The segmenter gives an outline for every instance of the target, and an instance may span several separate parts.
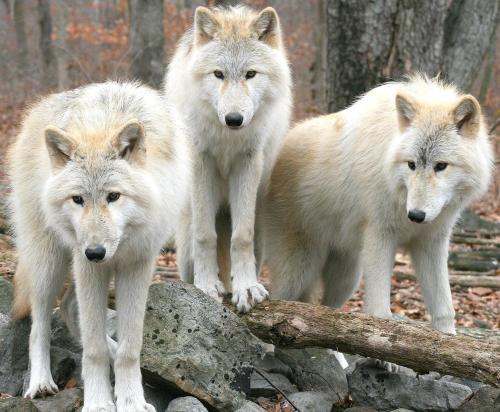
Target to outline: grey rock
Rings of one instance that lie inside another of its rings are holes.
[[[473,397],[461,406],[456,412],[500,412],[500,388],[495,388],[488,386],[483,386],[477,390]]]
[[[144,391],[145,400],[155,408],[157,412],[165,411],[167,407],[174,397],[166,391],[161,387],[156,387],[147,383],[143,383]]]
[[[353,407],[348,408],[343,412],[377,412],[377,410],[373,408],[365,406],[355,406]]]
[[[185,397],[180,397],[173,400],[169,404],[165,412],[209,412],[205,407],[199,400],[194,397],[187,396]]]
[[[44,398],[37,398],[31,401],[37,407],[40,412],[53,412],[57,411],[72,412],[77,411],[83,404],[83,391],[78,388],[73,388],[64,390],[52,396],[48,396]]]
[[[233,411],[242,406],[245,401],[245,393],[249,392],[251,371],[256,360],[263,356],[262,343],[248,329],[238,316],[193,286],[177,281],[168,281],[163,284],[155,284],[150,287],[145,319],[143,348],[141,358],[144,379],[153,384],[158,382],[199,398],[216,409],[222,411]]]
[[[256,372],[252,372],[250,385],[251,391],[251,395],[253,398],[257,398],[261,396],[266,397],[271,397],[275,395],[280,392],[275,388],[277,388],[286,394],[297,392],[297,388],[290,382],[286,376],[280,374],[268,373],[263,371],[261,372],[272,384],[272,385],[268,383],[268,381]]]
[[[421,411],[431,410],[436,411],[447,411],[455,409],[462,405],[466,399],[472,395],[472,391],[469,387],[452,382],[422,378],[418,376],[410,376],[405,374],[393,373],[369,366],[361,365],[348,377],[351,396],[354,402],[361,405],[370,406],[383,411],[389,411],[398,407]]]
[[[0,412],[40,412],[40,410],[33,404],[31,400],[25,399],[21,397],[12,397],[14,398],[0,399]]]
[[[24,375],[28,367],[29,360],[28,353],[29,347],[30,319],[23,319],[21,320],[13,320],[0,327],[0,392],[9,394],[15,396],[22,394]]]
[[[13,295],[13,286],[11,282],[6,279],[0,278],[0,313],[8,316],[11,310]]]
[[[0,328],[6,326],[10,321],[10,317],[2,313],[0,313]]]
[[[306,391],[304,392],[298,392],[293,394],[288,397],[295,407],[301,411],[314,412],[321,412],[330,411],[334,405],[335,399],[333,398],[331,393]]]
[[[276,357],[274,353],[266,353],[263,359],[257,361],[255,367],[261,371],[264,371],[270,373],[276,373],[281,374],[287,376],[292,376],[292,371],[290,367]]]
[[[415,412],[413,411],[408,409],[402,408],[397,408],[399,409],[395,409],[390,412]]]
[[[243,406],[235,411],[236,412],[266,412],[265,409],[264,409],[255,403],[250,401],[246,401]]]
[[[317,348],[295,349],[282,349],[276,348],[275,352],[275,356],[291,368],[292,374],[287,377],[298,387],[300,391],[329,392],[336,401],[341,401],[348,395],[348,387],[346,373],[342,368],[330,349]]]
[[[465,378],[458,377],[447,375],[441,377],[442,382],[443,381],[458,383],[467,386],[473,390],[475,392],[480,388],[487,385],[484,384],[484,383]]]

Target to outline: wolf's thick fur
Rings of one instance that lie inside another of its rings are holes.
[[[157,92],[137,84],[108,82],[49,96],[31,108],[24,120],[21,132],[10,153],[10,174],[12,181],[11,210],[20,262],[15,276],[15,316],[28,315],[30,305],[33,320],[30,342],[31,378],[25,397],[58,391],[50,373],[50,319],[55,298],[72,266],[75,277],[83,352],[83,376],[85,387],[84,411],[155,411],[144,399],[139,364],[145,303],[156,256],[166,238],[173,235],[174,225],[180,212],[189,171],[182,137],[177,136],[164,101]],[[108,282],[115,276],[118,322],[118,343],[114,365],[116,405],[113,399],[109,376],[109,360],[105,329]],[[91,262],[89,252],[99,246],[105,247],[105,256],[99,263]]]
[[[268,178],[289,123],[291,103],[291,82],[288,64],[283,46],[278,16],[272,8],[266,8],[258,14],[245,7],[211,10],[201,7],[196,10],[193,28],[182,39],[170,65],[166,80],[166,94],[182,114],[187,128],[193,155],[193,177],[190,203],[186,207],[177,235],[178,261],[182,277],[218,300],[226,292],[223,283],[219,280],[218,272],[225,281],[230,271],[232,283],[225,282],[226,289],[232,288],[233,301],[241,312],[248,310],[253,303],[262,301],[268,294],[256,278],[260,266],[259,249],[259,227],[255,211],[264,185]],[[232,128],[229,114],[238,118],[237,128]]]
[[[424,299],[432,317],[432,326],[446,333],[455,333],[454,314],[447,270],[447,255],[450,232],[462,209],[486,190],[492,170],[492,150],[478,103],[472,96],[462,95],[453,88],[435,80],[415,76],[407,82],[385,84],[370,91],[344,111],[306,121],[290,131],[274,168],[266,201],[265,257],[272,274],[271,297],[286,299],[304,299],[322,276],[324,284],[323,304],[340,308],[357,287],[362,271],[365,277],[365,309],[370,315],[390,318],[390,280],[396,249],[402,248],[410,252],[414,267],[419,277]],[[425,220],[421,224],[410,221],[409,212],[413,219]]]

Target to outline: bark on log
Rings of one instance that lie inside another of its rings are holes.
[[[469,378],[496,386],[500,386],[500,340],[480,340],[465,336],[450,336],[424,326],[397,321],[374,318],[361,313],[350,313],[340,312],[328,307],[298,302],[274,301],[266,301],[253,309],[250,313],[241,315],[252,332],[261,339],[281,347],[301,348],[308,347],[324,347],[384,360],[408,367],[418,372],[424,373],[434,371],[445,374]]]
[[[450,285],[454,286],[471,287],[485,287],[490,288],[496,290],[500,289],[500,276],[488,276],[466,275],[457,275],[449,274],[449,281]],[[416,275],[412,273],[397,271],[393,272],[395,277],[400,280],[417,280]]]

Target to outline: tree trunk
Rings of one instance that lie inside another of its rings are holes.
[[[303,348],[308,347],[324,347],[384,360],[408,367],[418,372],[425,373],[431,371],[473,379],[496,386],[500,386],[500,343],[498,339],[479,340],[468,336],[450,336],[421,325],[375,318],[361,313],[350,313],[340,312],[328,307],[298,302],[274,301],[267,301],[255,307],[250,313],[241,316],[253,333],[260,338],[281,347]]]
[[[129,0],[129,48],[131,72],[132,76],[148,84],[153,87],[159,88],[163,80],[165,68],[164,37],[163,17],[164,13],[164,9],[163,0]]]
[[[418,71],[433,76],[440,74],[465,90],[469,89],[476,75],[497,25],[498,3],[494,0],[442,0],[430,2],[415,0],[386,0],[376,1],[354,0],[329,0],[326,6],[326,23],[325,27],[327,66],[326,84],[327,104],[325,108],[329,111],[341,110],[353,102],[354,98],[380,83],[392,79],[399,79],[406,74]]]
[[[207,3],[208,6],[212,7],[216,7],[220,6],[224,7],[235,6],[241,3],[241,0],[208,0]]]
[[[61,91],[68,89],[70,86],[69,70],[68,61],[67,40],[68,36],[67,32],[68,14],[68,5],[63,2],[57,2],[56,13],[56,31],[57,37],[56,46],[57,68],[57,72],[58,90]]]
[[[40,31],[39,47],[41,52],[43,67],[43,81],[46,88],[51,89],[57,85],[57,75],[56,64],[57,64],[53,48],[51,36],[52,36],[52,21],[50,11],[50,0],[38,0],[38,16]]]
[[[25,28],[25,22],[24,9],[25,3],[21,0],[15,0],[13,6],[13,17],[15,30],[17,51],[17,64],[18,70],[21,76],[26,75],[28,66],[27,62],[28,50]]]

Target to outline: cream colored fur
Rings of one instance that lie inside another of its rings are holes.
[[[304,121],[289,132],[272,174],[270,188],[265,199],[265,256],[272,274],[271,297],[292,300],[305,299],[321,278],[324,282],[324,304],[340,308],[357,288],[362,272],[365,280],[365,310],[369,314],[385,318],[391,317],[390,302],[390,280],[397,248],[410,252],[434,329],[455,334],[454,312],[448,279],[447,258],[450,232],[461,211],[486,190],[492,171],[492,150],[478,103],[472,96],[464,96],[451,86],[417,76],[406,82],[385,84],[370,91],[344,111]],[[415,209],[425,213],[424,223],[411,222],[407,214]],[[443,170],[439,170],[438,162],[447,164]]]
[[[15,313],[19,316],[27,315],[30,305],[33,320],[30,341],[31,377],[26,396],[33,397],[58,391],[50,372],[50,321],[53,304],[66,276],[72,271],[75,278],[83,348],[84,412],[115,411],[123,412],[154,411],[144,400],[139,362],[146,297],[157,254],[165,240],[171,236],[182,204],[189,172],[187,154],[183,141],[164,101],[157,92],[137,84],[108,82],[49,96],[31,108],[23,122],[22,129],[10,152],[10,173],[12,188],[10,207],[20,262],[15,277]],[[118,322],[118,341],[114,366],[116,384],[113,397],[109,376],[109,359],[105,323],[108,283],[113,275],[115,279]],[[98,245],[106,248],[105,258],[98,264],[86,258],[86,250]],[[117,199],[108,197],[111,192],[121,194]]]
[[[268,293],[256,278],[260,268],[259,223],[256,208],[289,124],[291,100],[291,86],[290,73],[283,45],[278,16],[271,7],[257,13],[245,7],[211,10],[201,7],[196,10],[193,28],[183,37],[170,65],[166,79],[165,94],[183,116],[191,146],[193,161],[193,178],[191,186],[191,200],[186,206],[181,223],[177,231],[177,254],[181,277],[220,301],[228,288],[232,290],[233,302],[240,311],[247,311],[255,303],[263,300]],[[230,113],[241,116],[241,126],[236,129],[229,128],[225,120]],[[218,274],[227,281],[225,288]]]

